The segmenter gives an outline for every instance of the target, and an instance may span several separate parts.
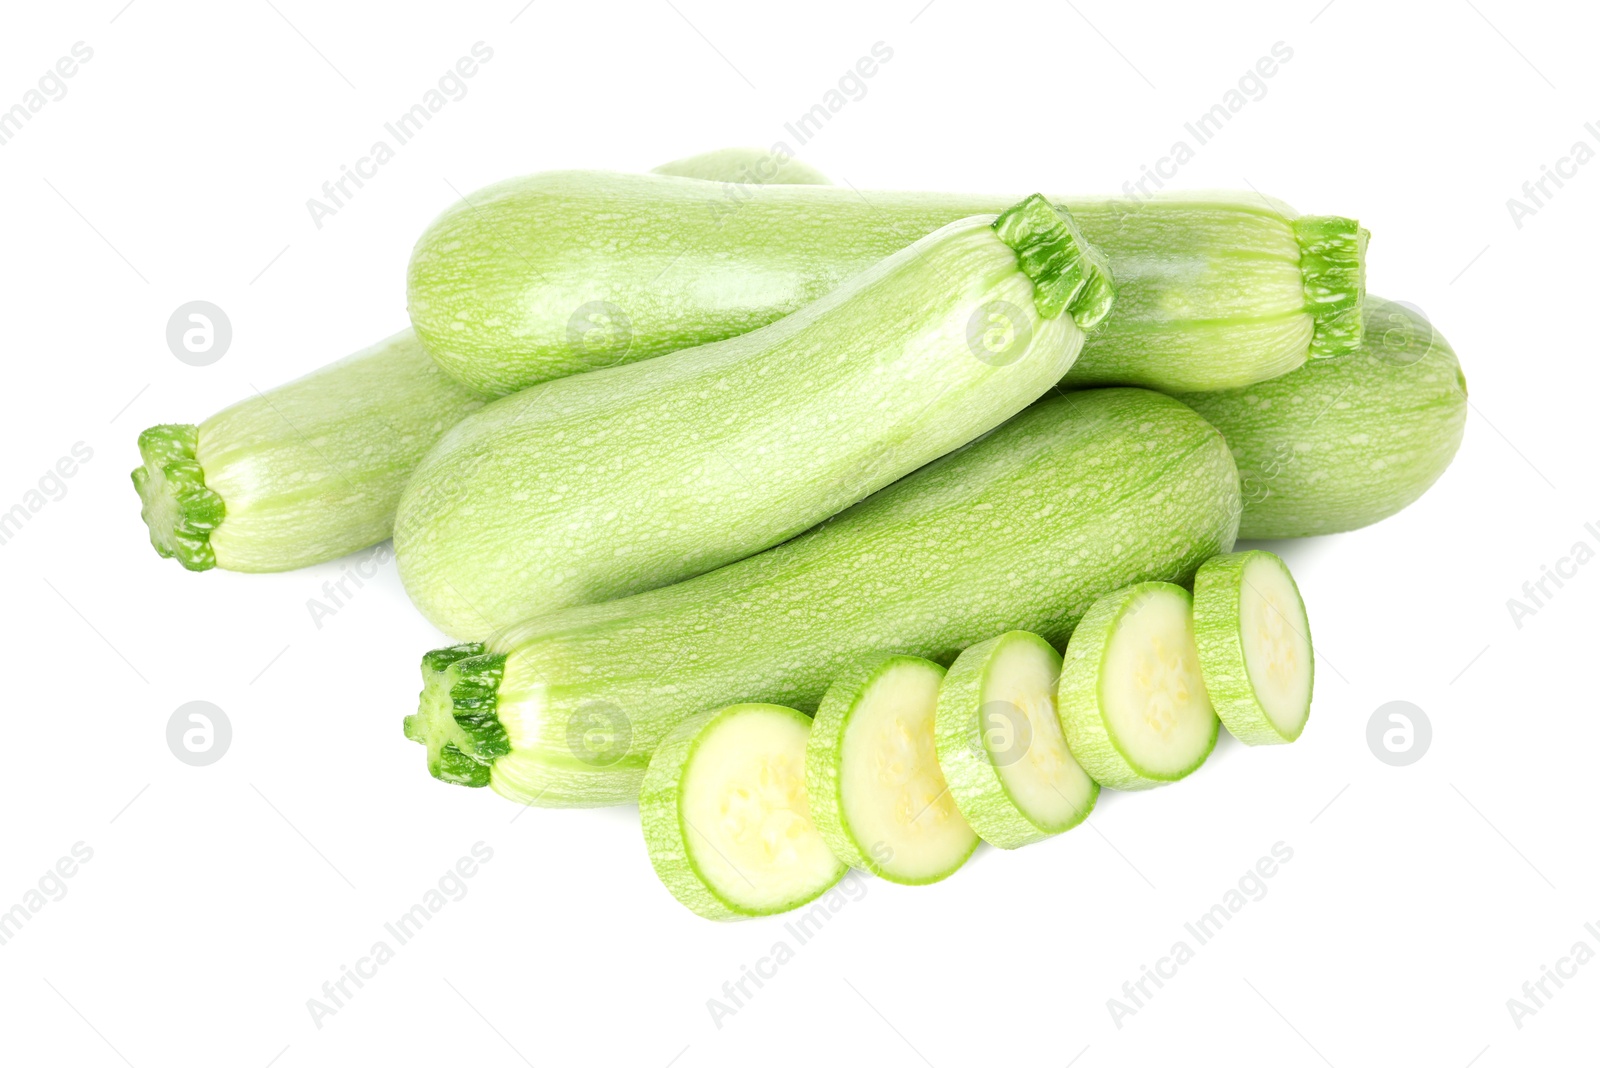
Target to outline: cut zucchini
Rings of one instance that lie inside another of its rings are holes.
[[[837,882],[846,871],[817,830],[808,811],[805,766],[811,718],[791,708],[766,704],[740,704],[694,716],[673,730],[651,758],[640,796],[641,821],[651,862],[663,883],[678,900],[701,916],[723,920],[774,914],[806,904]]]
[[[1072,828],[1085,819],[1097,800],[1099,787],[1072,758],[1056,712],[1055,691],[1063,659],[1045,639],[1026,631],[1013,631],[967,648],[950,668],[939,690],[936,729],[937,758],[959,811],[983,840],[1001,848],[1014,849]]]
[[[1195,577],[1194,622],[1199,661],[1206,688],[1218,716],[1232,734],[1247,745],[1290,743],[1301,735],[1310,714],[1315,660],[1304,603],[1286,565],[1273,553],[1257,550],[1217,556],[1203,564]]]
[[[1071,753],[1084,770],[1101,785],[1120,790],[1147,789],[1180,780],[1199,767],[1215,746],[1219,724],[1203,682],[1195,641],[1191,595],[1183,587],[1163,582],[1143,582],[1102,597],[1089,610],[1069,641],[1057,694],[1057,704]]]
[[[935,716],[944,669],[931,661],[909,655],[871,656],[855,664],[831,685],[818,708],[806,755],[806,779],[814,819],[824,839],[840,859],[896,883],[918,885],[940,881],[961,866],[976,848],[978,838],[957,807],[939,765],[935,744]]]

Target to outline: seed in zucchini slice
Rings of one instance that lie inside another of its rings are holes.
[[[899,884],[924,884],[944,879],[962,865],[975,849],[979,839],[960,812],[948,788],[936,754],[935,717],[944,668],[920,657],[875,655],[856,663],[831,685],[819,706],[807,751],[806,772],[814,819],[825,840],[842,860]]]
[[[833,886],[846,870],[821,837],[809,813],[805,773],[806,747],[812,720],[795,709],[765,704],[742,704],[693,716],[671,732],[652,757],[641,789],[640,812],[649,858],[662,881],[678,900],[700,915],[717,920],[776,914],[803,905]]]
[[[1301,735],[1310,714],[1315,661],[1305,606],[1294,581],[1283,561],[1271,552],[1256,550],[1216,556],[1201,566],[1195,578],[1194,617],[1199,663],[1216,712],[1232,735],[1248,745],[1291,743]]]
[[[1014,631],[967,648],[954,662],[940,687],[936,723],[938,760],[959,810],[983,840],[1002,848],[1016,848],[1070,829],[1086,818],[1097,800],[1099,787],[1079,766],[1068,749],[1056,711],[1055,690],[1063,659],[1046,640],[1030,632]]]
[[[1191,595],[1183,587],[1163,582],[1146,582],[1130,586],[1099,599],[1087,613],[1068,643],[1056,699],[1070,750],[1084,770],[1100,784],[1115,789],[1130,790],[1150,788],[1182,779],[1201,765],[1215,745],[1219,724],[1204,685],[1195,642]]]

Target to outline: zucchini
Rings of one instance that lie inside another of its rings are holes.
[[[1194,579],[1194,622],[1198,659],[1205,686],[1217,714],[1232,735],[1248,745],[1287,743],[1298,739],[1310,715],[1314,669],[1310,631],[1303,600],[1283,560],[1269,552],[1257,550],[1216,556],[1201,566]]]
[[[1102,786],[1124,790],[1147,789],[1183,779],[1199,767],[1215,746],[1219,722],[1204,685],[1196,648],[1191,596],[1183,587],[1167,582],[1142,582],[1107,595],[1095,603],[1074,632],[1067,647],[1056,700],[1070,750],[1083,769]]]
[[[1068,749],[1055,705],[1055,693],[1063,659],[1043,637],[1014,630],[965,649],[950,668],[938,695],[937,754],[957,807],[982,839],[1001,848],[1016,848],[1068,830],[1084,820],[1097,802],[1099,787],[1076,762]]]
[[[735,147],[708,152],[667,163],[654,168],[651,173],[726,183],[763,185],[781,184],[829,185],[831,181],[814,168],[792,156],[755,148]]]
[[[811,719],[795,709],[765,704],[742,704],[689,717],[667,736],[652,757],[640,793],[640,816],[650,861],[664,885],[683,905],[711,919],[735,919],[781,913],[811,901],[836,883],[846,871],[817,830],[809,811],[805,767],[807,741],[812,729]]]
[[[1363,527],[1394,514],[1420,497],[1441,476],[1460,446],[1468,409],[1466,383],[1453,348],[1419,312],[1405,305],[1373,297],[1367,305],[1365,343],[1348,357],[1309,364],[1276,379],[1232,391],[1178,395],[1224,434],[1239,466],[1244,492],[1240,537],[1264,539],[1334,533]]]
[[[245,572],[280,571],[327,561],[389,538],[398,500],[414,467],[451,425],[482,405],[484,400],[440,372],[409,329],[299,379],[233,405],[201,423],[150,426],[138,437],[142,465],[131,472],[154,549],[194,572],[216,567]]]
[[[479,639],[532,615],[632,594],[713,569],[792,537],[886,484],[993,428],[1027,406],[1061,377],[1113,298],[1103,267],[1063,214],[1036,196],[999,215],[960,220],[914,243],[791,316],[748,334],[649,361],[548,382],[490,404],[452,429],[417,470],[400,503],[394,535],[401,576],[415,604],[437,627],[458,638]]]
[[[935,746],[935,717],[944,669],[931,661],[915,656],[873,655],[847,669],[829,688],[818,706],[806,753],[806,785],[816,826],[837,857],[890,881],[913,886],[939,881],[957,870],[975,850],[978,838],[955,804],[940,768]]]
[[[486,767],[481,780],[512,800],[549,806],[620,804],[634,800],[650,752],[687,715],[739,701],[764,701],[812,711],[830,684],[860,656],[889,649],[947,664],[964,648],[1011,628],[1024,628],[1060,645],[1098,595],[1144,579],[1186,580],[1205,559],[1232,548],[1238,517],[1238,477],[1222,437],[1184,404],[1144,390],[1114,389],[1049,396],[976,443],[940,459],[786,544],[687,581],[619,600],[550,613],[472,647],[468,674],[486,685],[463,687],[458,701],[450,675],[424,664],[425,694],[406,733],[434,751]]]
[[[462,381],[494,394],[617,363],[636,361],[755,330],[810,303],[912,241],[957,219],[1000,211],[1016,198],[855,190],[818,184],[741,188],[734,208],[724,186],[673,176],[567,170],[518,178],[480,190],[440,215],[415,245],[408,273],[409,308],[415,328],[439,364]],[[1298,217],[1287,207],[1256,195],[1182,194],[1149,199],[1066,199],[1061,202],[1109,259],[1120,293],[1114,313],[1090,338],[1068,381],[1077,385],[1118,383],[1172,390],[1226,389],[1281,375],[1308,359],[1343,355],[1359,342],[1366,234],[1354,221],[1336,217]]]

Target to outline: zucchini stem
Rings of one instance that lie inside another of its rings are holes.
[[[1106,258],[1085,239],[1068,212],[1051,204],[1042,195],[1036,194],[1000,213],[992,225],[1001,240],[1016,252],[1020,268],[1034,283],[1034,303],[1041,317],[1052,320],[1065,310],[1081,330],[1087,330],[1102,320],[1112,307],[1115,292]]]
[[[1314,319],[1314,330],[1308,355],[1313,360],[1347,356],[1360,345],[1363,333],[1362,311],[1365,293],[1365,256],[1369,233],[1354,220],[1336,216],[1305,216],[1292,221],[1291,226],[1301,251],[1300,265],[1308,311]]]
[[[141,516],[149,529],[152,546],[163,558],[175,558],[186,570],[203,571],[217,566],[209,535],[222,523],[227,510],[221,497],[206,485],[204,472],[196,457],[199,427],[191,424],[167,424],[150,427],[141,433],[138,442],[143,465],[131,471],[132,481],[142,500]]]
[[[465,643],[431,651],[422,658],[423,685],[417,713],[404,718],[405,737],[427,746],[429,773],[443,781],[471,787],[488,786],[493,760],[510,752],[509,736],[498,718],[498,690],[504,671],[505,655],[486,653],[483,643]]]

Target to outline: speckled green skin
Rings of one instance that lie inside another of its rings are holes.
[[[471,194],[435,220],[413,250],[408,278],[411,319],[432,354],[449,373],[489,393],[504,393],[573,373],[647,358],[757,329],[815,300],[875,262],[954,219],[1001,211],[1018,197],[867,191],[821,185],[734,185],[672,176],[565,170],[512,179]],[[1349,352],[1364,287],[1364,232],[1350,220],[1304,216],[1257,195],[1182,194],[1145,200],[1069,198],[1058,201],[1074,215],[1089,241],[1107,255],[1118,290],[1118,306],[1090,339],[1067,381],[1075,385],[1129,384],[1169,390],[1227,389],[1283,374],[1309,358]]]
[[[1366,311],[1367,340],[1357,352],[1340,359],[1314,362],[1276,379],[1240,389],[1179,396],[1225,434],[1239,467],[1245,496],[1240,535],[1247,538],[1298,537],[1357,529],[1392,515],[1419,498],[1443,473],[1459,448],[1468,411],[1466,385],[1456,356],[1444,337],[1411,308],[1371,296]]]
[[[152,541],[195,571],[211,567],[250,572],[282,571],[330,560],[389,538],[401,492],[417,463],[448,429],[485,402],[438,370],[409,329],[304,377],[237,403],[201,423],[191,444],[192,460],[177,481],[156,474],[169,460],[149,453],[133,480],[145,499],[146,521],[169,514],[171,506],[153,497],[193,492],[196,483],[221,501],[210,525],[151,523]]]
[[[795,709],[765,704],[740,704],[694,715],[669,732],[651,758],[640,789],[639,804],[642,829],[651,863],[661,881],[677,900],[702,917],[718,920],[734,920],[778,913],[800,907],[828,890],[847,870],[841,862],[832,877],[809,893],[771,908],[753,909],[719,893],[702,875],[689,846],[690,828],[685,826],[681,804],[680,784],[701,739],[727,718],[736,715],[784,715],[805,722],[809,730],[810,718]]]
[[[479,640],[537,614],[633,594],[696,575],[780,543],[1001,423],[1049,390],[1076,358],[1084,339],[1074,317],[1094,322],[1111,300],[1091,256],[1079,255],[1080,239],[1044,200],[1032,197],[1019,206],[1038,210],[960,220],[901,250],[791,316],[751,333],[646,361],[547,382],[494,402],[458,424],[420,465],[401,499],[394,534],[400,574],[414,603],[431,622],[456,638]],[[971,340],[972,321],[997,304],[1007,308],[1019,344],[992,360]]]
[[[605,805],[633,801],[650,753],[670,729],[689,714],[738,701],[766,701],[810,710],[848,663],[872,651],[895,650],[948,664],[962,649],[1008,629],[1028,629],[1059,645],[1098,595],[1142,579],[1185,580],[1206,559],[1233,546],[1238,516],[1237,473],[1221,436],[1187,407],[1158,393],[1121,389],[1050,396],[978,442],[935,462],[800,537],[746,560],[662,589],[531,620],[490,642],[492,650],[508,654],[498,705],[513,751],[495,761],[490,785],[508,798],[545,805]],[[628,751],[602,768],[574,757],[569,725],[586,710],[600,710],[629,736]]]
[[[940,764],[958,808],[982,840],[1000,848],[1013,849],[1048,838],[1077,826],[1091,813],[1099,795],[1099,784],[1092,782],[1088,800],[1070,821],[1057,825],[1044,825],[1023,810],[1009,792],[984,741],[983,694],[993,655],[1004,642],[1024,641],[1036,644],[1052,658],[1059,675],[1060,653],[1036,634],[1013,631],[966,648],[950,667],[941,686],[936,721],[936,745]]]
[[[1196,645],[1205,686],[1220,720],[1233,736],[1247,745],[1285,744],[1297,741],[1309,719],[1310,697],[1299,724],[1290,734],[1280,731],[1262,705],[1251,680],[1244,652],[1241,613],[1244,568],[1256,557],[1267,558],[1280,568],[1298,597],[1298,588],[1282,559],[1261,549],[1220,555],[1204,563],[1195,576],[1193,602]],[[1307,668],[1314,673],[1314,655]]]
[[[1149,595],[1178,597],[1192,604],[1190,592],[1170,582],[1139,582],[1101,597],[1084,616],[1067,647],[1057,691],[1057,708],[1069,747],[1078,764],[1096,781],[1108,788],[1127,791],[1149,789],[1181,780],[1200,767],[1214,748],[1220,724],[1213,714],[1209,739],[1190,765],[1173,774],[1157,774],[1140,767],[1111,733],[1104,717],[1101,687],[1108,644],[1116,632],[1124,613]]]

